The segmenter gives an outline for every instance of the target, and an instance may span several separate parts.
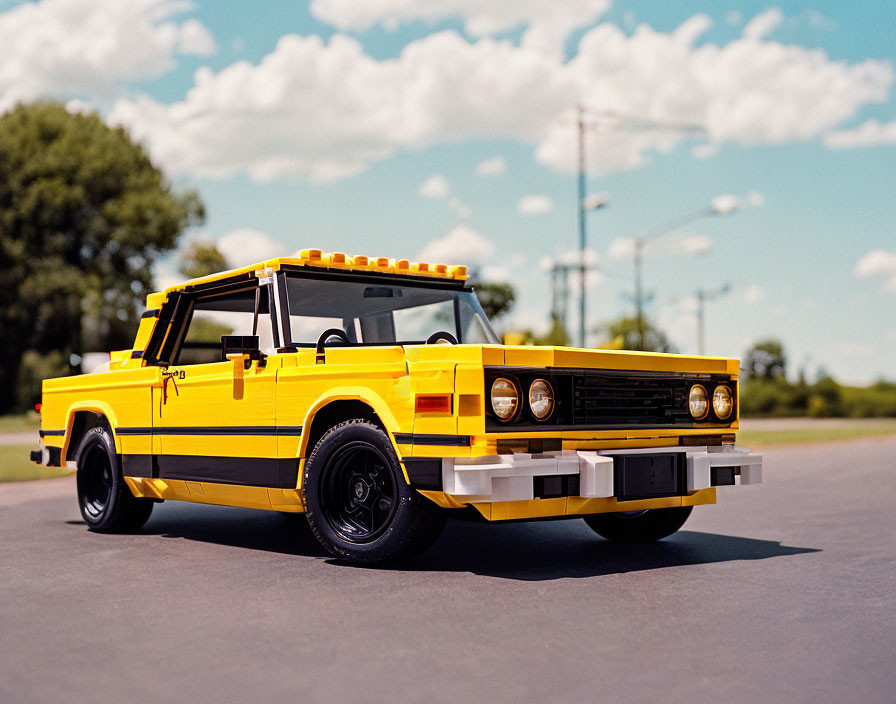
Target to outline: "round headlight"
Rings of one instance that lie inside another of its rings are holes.
[[[533,415],[539,420],[546,420],[550,415],[554,406],[554,395],[553,390],[549,382],[543,379],[537,379],[530,384],[528,395],[529,407]]]
[[[689,394],[689,410],[691,414],[695,419],[699,420],[705,417],[709,411],[709,399],[705,388],[701,384],[696,384],[691,387]]]
[[[729,388],[725,386],[717,386],[714,391],[712,400],[714,412],[718,418],[723,420],[728,418],[731,414],[733,409],[733,404],[731,392]]]
[[[492,410],[499,419],[504,421],[508,420],[514,416],[519,404],[519,393],[514,383],[506,378],[498,378],[493,383],[491,388],[490,399]]]

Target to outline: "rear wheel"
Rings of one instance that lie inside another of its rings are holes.
[[[122,476],[118,458],[110,431],[103,426],[88,430],[81,442],[77,452],[77,492],[82,517],[91,531],[106,532],[136,530],[146,523],[155,504],[151,499],[137,498],[132,495]]]
[[[320,439],[305,465],[303,491],[308,521],[316,537],[332,555],[350,562],[371,563],[404,558],[424,551],[437,539],[445,524],[444,512],[408,485],[389,437],[381,428],[363,418],[343,422],[332,428]]]
[[[688,506],[630,512],[595,514],[584,518],[585,522],[597,533],[608,540],[624,543],[644,543],[653,542],[672,535],[682,527],[692,511],[693,506]]]

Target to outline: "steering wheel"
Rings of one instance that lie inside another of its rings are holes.
[[[316,351],[317,355],[322,355],[326,345],[333,337],[337,338],[346,344],[350,344],[350,340],[344,330],[337,328],[330,328],[321,333],[316,344]]]
[[[457,338],[445,331],[437,331],[428,337],[425,344],[443,344],[445,343],[454,345],[458,344]]]

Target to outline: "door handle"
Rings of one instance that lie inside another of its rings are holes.
[[[177,371],[172,371],[162,370],[162,392],[160,398],[160,416],[162,405],[167,404],[168,390],[168,385],[169,381],[173,384],[175,395],[179,397],[179,391],[175,379],[179,378],[184,379],[185,377],[183,370]]]

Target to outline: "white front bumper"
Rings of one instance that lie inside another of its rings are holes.
[[[442,458],[442,484],[444,492],[462,502],[491,502],[529,500],[534,498],[534,477],[556,475],[579,475],[580,496],[584,498],[602,498],[614,496],[613,455],[681,452],[686,454],[687,492],[711,488],[711,467],[733,467],[741,485],[762,483],[762,456],[751,453],[749,449],[730,446],[699,446],[695,447],[662,447],[618,450],[610,449],[593,451],[573,450],[535,454],[519,453],[468,458]]]

